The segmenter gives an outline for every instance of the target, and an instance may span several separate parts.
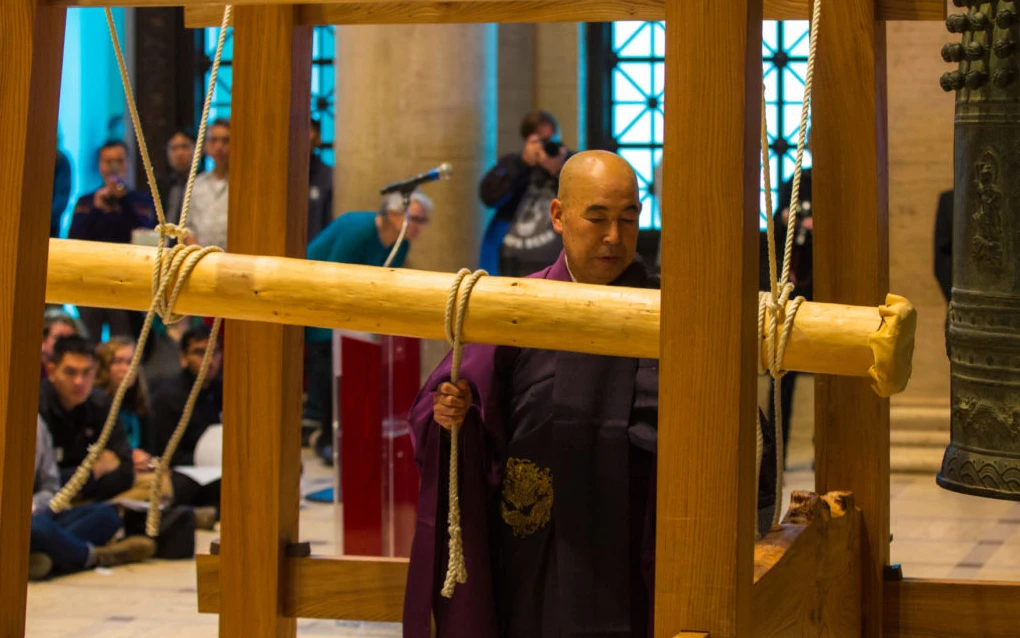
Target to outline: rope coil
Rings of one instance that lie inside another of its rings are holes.
[[[125,395],[136,379],[143,352],[156,314],[166,323],[171,324],[185,318],[173,311],[178,297],[193,269],[208,254],[222,251],[217,247],[184,246],[180,242],[167,252],[167,237],[181,241],[189,234],[186,223],[206,129],[209,111],[232,9],[228,4],[224,10],[218,43],[212,66],[198,134],[183,202],[180,222],[176,224],[167,223],[164,212],[121,46],[111,10],[104,9],[139,149],[152,195],[158,222],[155,229],[159,236],[152,280],[152,297],[127,374],[115,393],[110,410],[99,437],[71,478],[51,500],[49,506],[55,512],[65,510],[87,482],[96,461],[105,448],[116,424]],[[162,478],[189,422],[198,394],[202,388],[215,347],[221,319],[215,318],[205,355],[181,417],[162,457],[151,458],[150,465],[156,473],[152,484],[145,532],[152,537],[158,536]]]
[[[463,552],[458,483],[458,443],[460,424],[451,427],[451,444],[450,453],[448,527],[449,539],[449,559],[447,573],[442,590],[442,595],[447,598],[451,598],[456,584],[464,584],[467,580],[467,572]],[[470,295],[475,285],[481,277],[486,276],[487,272],[483,270],[472,272],[466,268],[460,270],[456,275],[448,295],[444,317],[446,338],[452,347],[451,382],[455,384],[460,380],[460,370],[464,346],[462,342],[463,324],[467,312]]]

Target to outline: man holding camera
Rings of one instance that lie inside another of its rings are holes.
[[[558,139],[558,124],[552,115],[544,111],[534,111],[524,116],[520,131],[524,146],[521,152],[504,155],[480,184],[480,197],[485,205],[496,210],[483,239],[480,267],[495,275],[524,276],[540,270],[556,259],[562,249],[561,239],[552,228],[549,205],[556,196],[560,171],[571,153]]]
[[[128,155],[127,147],[122,141],[112,140],[103,144],[98,151],[98,168],[104,184],[95,191],[82,196],[76,203],[68,236],[73,239],[120,243],[131,243],[133,231],[138,228],[155,228],[155,218],[153,201],[149,195],[130,189],[126,183]],[[109,325],[110,335],[136,336],[129,311],[114,309],[80,308],[80,315],[90,337],[97,342],[102,339],[102,327],[104,323]]]

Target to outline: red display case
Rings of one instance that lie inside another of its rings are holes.
[[[349,555],[409,557],[416,515],[419,480],[406,416],[420,388],[420,349],[418,339],[336,331],[334,338],[334,355],[339,411],[336,448],[339,452],[340,497],[343,503],[343,553]]]

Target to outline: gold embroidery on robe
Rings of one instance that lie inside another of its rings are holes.
[[[546,525],[550,521],[553,502],[553,491],[551,470],[541,468],[529,460],[510,457],[507,461],[502,490],[501,514],[503,519],[513,530],[515,536],[524,537],[532,534]]]

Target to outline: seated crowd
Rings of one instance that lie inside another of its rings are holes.
[[[116,335],[97,345],[86,337],[76,321],[66,313],[49,314],[44,321],[31,530],[29,579],[36,580],[99,566],[111,566],[146,560],[151,557],[180,558],[194,556],[194,529],[213,529],[219,517],[219,481],[188,471],[194,463],[196,447],[210,426],[221,423],[222,399],[219,351],[213,355],[205,383],[163,483],[162,519],[159,534],[154,540],[145,534],[146,507],[154,477],[154,457],[162,454],[183,413],[187,396],[210,341],[209,328],[197,322],[176,339],[172,330],[164,330],[155,335],[162,345],[175,344],[179,351],[177,374],[151,374],[142,366],[127,391],[111,436],[70,508],[54,513],[49,501],[66,484],[99,438],[120,385],[126,381],[136,346],[131,337]]]

